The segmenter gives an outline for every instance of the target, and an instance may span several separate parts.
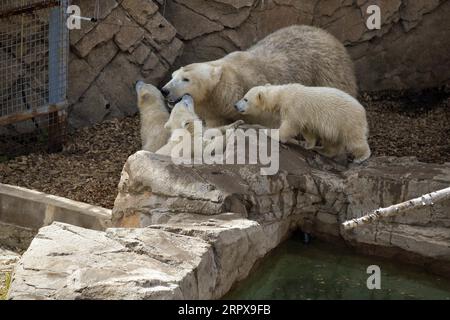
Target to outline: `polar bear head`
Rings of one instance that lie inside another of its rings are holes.
[[[172,74],[172,78],[162,89],[163,95],[172,103],[177,102],[185,95],[190,95],[194,100],[197,103],[204,100],[207,96],[217,85],[221,79],[222,71],[222,66],[209,63],[195,63],[179,69]]]
[[[147,84],[142,81],[137,81],[135,87],[137,95],[137,104],[140,111],[143,111],[151,109],[158,109],[168,113],[164,102],[164,98],[160,91],[154,86],[150,84]]]
[[[188,95],[184,95],[181,100],[174,107],[170,115],[169,120],[165,123],[164,127],[172,132],[177,129],[185,128],[190,123],[201,120],[196,114],[194,110],[194,103],[192,97]]]
[[[250,89],[244,97],[235,104],[235,108],[239,113],[247,115],[256,115],[260,114],[261,110],[267,111],[271,111],[269,108],[267,96],[268,92],[268,85],[264,86],[258,86]]]

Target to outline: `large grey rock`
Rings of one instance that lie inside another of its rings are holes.
[[[183,299],[192,299],[207,298],[213,289],[216,269],[211,248],[204,240],[153,229],[111,229],[106,232],[94,231],[60,223],[55,223],[50,226],[42,228],[16,267],[9,294],[10,299]]]
[[[215,288],[210,298],[216,299],[222,297],[232,286],[236,282],[244,279],[248,275],[255,263],[287,237],[295,227],[295,223],[289,220],[260,223],[256,221],[243,218],[241,214],[225,213],[211,217],[195,214],[182,213],[166,216],[157,224],[152,224],[150,227],[180,234],[199,237],[212,245],[218,273],[215,282]]]
[[[130,157],[124,167],[119,185],[119,191],[113,211],[113,219],[118,226],[146,226],[152,221],[153,217],[175,212],[186,212],[207,215],[213,215],[228,212],[235,212],[259,221],[271,221],[282,220],[293,214],[296,207],[305,209],[322,200],[321,193],[325,195],[324,208],[331,203],[336,207],[339,203],[337,199],[342,191],[342,183],[338,175],[324,170],[343,170],[345,167],[296,147],[281,149],[280,160],[280,169],[277,174],[270,176],[261,175],[261,165],[175,165],[171,158],[143,151],[138,152]],[[315,167],[321,167],[323,171],[315,170]]]
[[[132,228],[109,229],[105,232],[88,230],[59,223],[41,229],[20,261],[13,276],[9,298],[58,299],[94,298],[99,299],[146,299],[221,298],[235,282],[245,278],[257,260],[274,248],[296,228],[312,233],[316,237],[335,241],[339,239],[363,251],[403,259],[420,264],[433,271],[448,275],[450,256],[450,205],[448,201],[427,209],[419,209],[348,232],[341,231],[340,224],[347,219],[360,215],[380,206],[387,206],[447,186],[450,182],[450,168],[446,165],[423,164],[412,158],[375,158],[360,166],[337,163],[297,147],[280,150],[280,171],[274,176],[260,176],[259,165],[188,166],[174,165],[168,157],[141,151],[130,157],[124,167],[113,214],[115,226]]]
[[[182,214],[171,217],[163,224],[155,224],[151,228],[131,229],[109,229],[105,232],[94,231],[60,223],[54,223],[50,226],[42,228],[16,267],[9,293],[9,299],[213,299],[222,297],[235,282],[244,279],[249,273],[255,262],[280,243],[288,234],[291,227],[289,223],[271,223],[263,225],[232,213],[226,213],[213,218],[192,214]]]
[[[113,221],[117,226],[142,227],[164,222],[172,215],[183,212],[208,216],[213,216],[227,212],[236,212],[263,225],[269,223],[294,223],[303,230],[325,239],[343,239],[352,245],[371,252],[374,247],[379,255],[391,255],[396,252],[441,273],[448,269],[450,257],[450,205],[449,201],[424,209],[416,209],[393,218],[348,232],[341,231],[340,224],[348,219],[366,214],[379,207],[384,207],[411,199],[432,191],[442,189],[450,184],[450,169],[448,165],[437,165],[420,163],[413,158],[400,158],[389,157],[375,158],[360,166],[334,163],[315,154],[291,146],[289,150],[282,149],[280,156],[280,172],[273,176],[260,176],[258,165],[232,165],[216,166],[204,165],[186,166],[173,164],[170,158],[141,151],[130,157],[124,167],[113,213]]]

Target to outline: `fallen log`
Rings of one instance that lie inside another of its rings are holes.
[[[450,198],[450,187],[443,189],[420,196],[420,197],[384,208],[380,208],[373,211],[369,214],[361,217],[348,220],[342,223],[343,230],[349,230],[359,226],[367,224],[377,220],[381,218],[392,216],[412,209],[427,206],[431,206],[437,203]]]

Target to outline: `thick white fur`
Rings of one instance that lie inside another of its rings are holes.
[[[309,87],[298,84],[290,84],[275,86],[268,85],[252,88],[237,105],[242,113],[248,115],[257,114],[261,111],[279,113],[281,118],[280,133],[280,141],[284,143],[294,138],[301,132],[306,141],[305,148],[314,149],[328,157],[333,157],[348,152],[354,156],[354,161],[359,163],[370,157],[371,152],[367,141],[368,133],[368,126],[364,107],[354,98],[348,94],[338,89],[325,87]],[[316,148],[316,143],[319,138],[323,147]]]
[[[164,125],[169,118],[169,113],[166,107],[164,99],[161,93],[157,88],[150,84],[143,84],[136,88],[138,100],[138,107],[140,114],[140,118],[141,126],[140,130],[142,143],[142,150],[154,152],[156,151],[166,144],[170,136],[170,131],[164,128]]]
[[[203,135],[206,129],[203,125],[203,123],[195,112],[192,98],[183,97],[182,101],[178,102],[173,109],[168,120],[164,126],[166,129],[170,130],[171,134],[168,142],[155,153],[171,156],[173,148],[178,145],[182,141],[189,141],[188,137],[184,137],[189,134],[191,141],[191,155],[194,156],[194,144],[202,145],[203,149],[209,146],[210,144],[221,143],[219,139],[204,139]],[[219,130],[222,135],[226,134],[227,129],[234,129],[244,122],[242,121],[237,121],[232,124],[216,128]],[[186,129],[183,136],[175,135],[174,134],[175,129]],[[202,127],[202,130],[194,130],[194,124]],[[215,149],[215,145],[211,148],[211,149]],[[186,148],[190,146],[185,146],[182,148]]]
[[[274,114],[268,114],[261,112],[252,116],[245,116],[235,111],[234,104],[249,90],[253,87],[270,83],[276,85],[298,83],[309,86],[332,87],[342,90],[353,96],[357,96],[357,87],[352,62],[344,46],[333,36],[324,30],[310,26],[300,25],[281,29],[269,35],[247,50],[234,52],[218,60],[187,65],[174,72],[171,81],[164,86],[169,101],[178,101],[182,96],[187,94],[193,97],[195,104],[195,111],[208,127],[215,127],[228,124],[238,119],[242,119],[249,123],[275,128],[280,126],[279,118]]]

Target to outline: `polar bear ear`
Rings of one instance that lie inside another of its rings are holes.
[[[182,101],[187,110],[192,113],[196,112],[194,110],[194,103],[193,98],[189,95],[184,95],[182,99]]]
[[[186,106],[187,110],[191,113],[195,113],[194,107],[193,104],[187,104]]]
[[[192,121],[194,120],[189,119],[190,120],[184,120],[181,125],[183,126],[181,127],[185,129],[194,122]]]
[[[259,92],[257,96],[259,102],[262,103],[264,102],[264,96],[263,92]]]

